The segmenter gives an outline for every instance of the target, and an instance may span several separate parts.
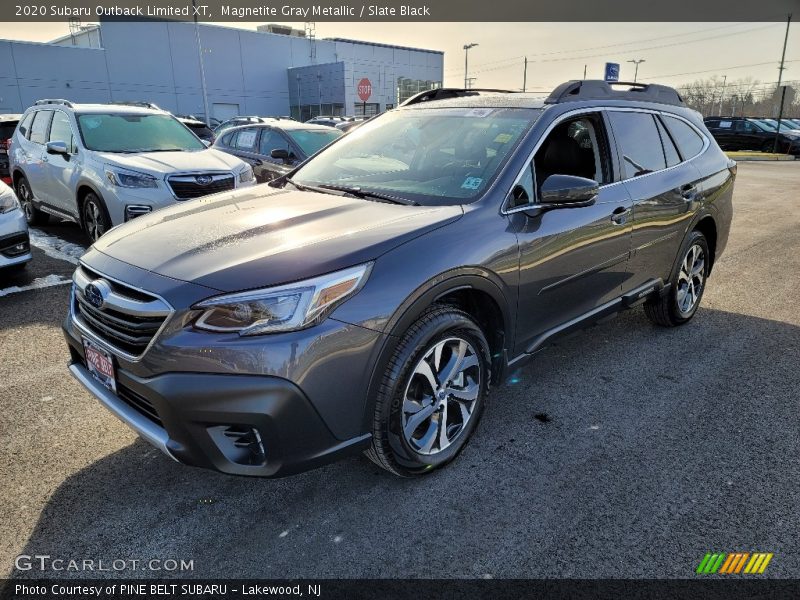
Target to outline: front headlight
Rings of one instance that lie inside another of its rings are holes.
[[[235,332],[242,336],[297,330],[319,323],[340,303],[355,294],[364,285],[373,264],[368,263],[293,284],[217,297],[196,304],[193,309],[203,311],[194,323],[194,327],[201,330],[217,332]]]
[[[255,179],[253,168],[249,164],[245,164],[244,168],[239,174],[239,183],[249,183]]]
[[[4,192],[0,192],[0,214],[8,213],[9,212],[20,207],[18,200],[13,190],[9,189]]]
[[[117,168],[106,167],[105,171],[106,177],[111,184],[118,187],[131,188],[157,188],[157,179],[151,175]]]

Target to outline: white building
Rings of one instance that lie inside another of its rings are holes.
[[[264,26],[255,31],[212,25],[198,25],[210,115],[223,120],[235,115],[300,116],[304,120],[318,114],[371,114],[391,108],[418,91],[441,86],[443,75],[443,52],[342,39],[315,39],[298,30],[276,26]],[[106,22],[99,25],[76,27],[73,33],[47,44],[0,40],[0,113],[21,112],[40,98],[63,98],[78,102],[147,101],[178,114],[203,114],[203,104],[200,63],[195,24],[179,22]],[[357,84],[366,77],[373,92],[365,104],[358,98]]]

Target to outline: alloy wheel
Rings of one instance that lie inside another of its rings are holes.
[[[104,224],[101,209],[94,200],[87,200],[84,209],[84,222],[88,235],[93,242],[98,240],[104,234]]]
[[[702,247],[697,244],[693,244],[689,249],[686,254],[682,263],[678,278],[677,301],[680,312],[685,315],[691,312],[696,306],[702,292],[705,276],[705,253]]]
[[[459,337],[451,337],[437,343],[424,354],[413,370],[403,397],[402,424],[404,439],[416,453],[427,455],[433,455],[446,449],[462,434],[474,413],[481,388],[481,368],[478,354],[469,342]]]
[[[18,192],[19,199],[27,219],[30,223],[32,221],[35,215],[34,210],[35,210],[32,202],[32,195],[26,182],[24,181],[19,183]]]

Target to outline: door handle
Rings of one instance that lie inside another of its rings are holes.
[[[612,213],[611,217],[611,221],[615,224],[621,225],[626,223],[628,215],[631,213],[631,209],[626,207],[617,207]]]
[[[680,193],[683,198],[688,201],[694,200],[696,193],[696,186],[692,184],[686,184],[680,187]]]

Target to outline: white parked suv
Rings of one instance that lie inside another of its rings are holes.
[[[78,222],[93,242],[113,226],[173,203],[255,184],[252,167],[235,156],[208,147],[190,130],[168,112],[139,105],[111,104],[77,104],[64,100],[40,100],[25,112],[13,136],[9,152],[11,176],[20,201],[30,224],[43,223],[51,214]]]

